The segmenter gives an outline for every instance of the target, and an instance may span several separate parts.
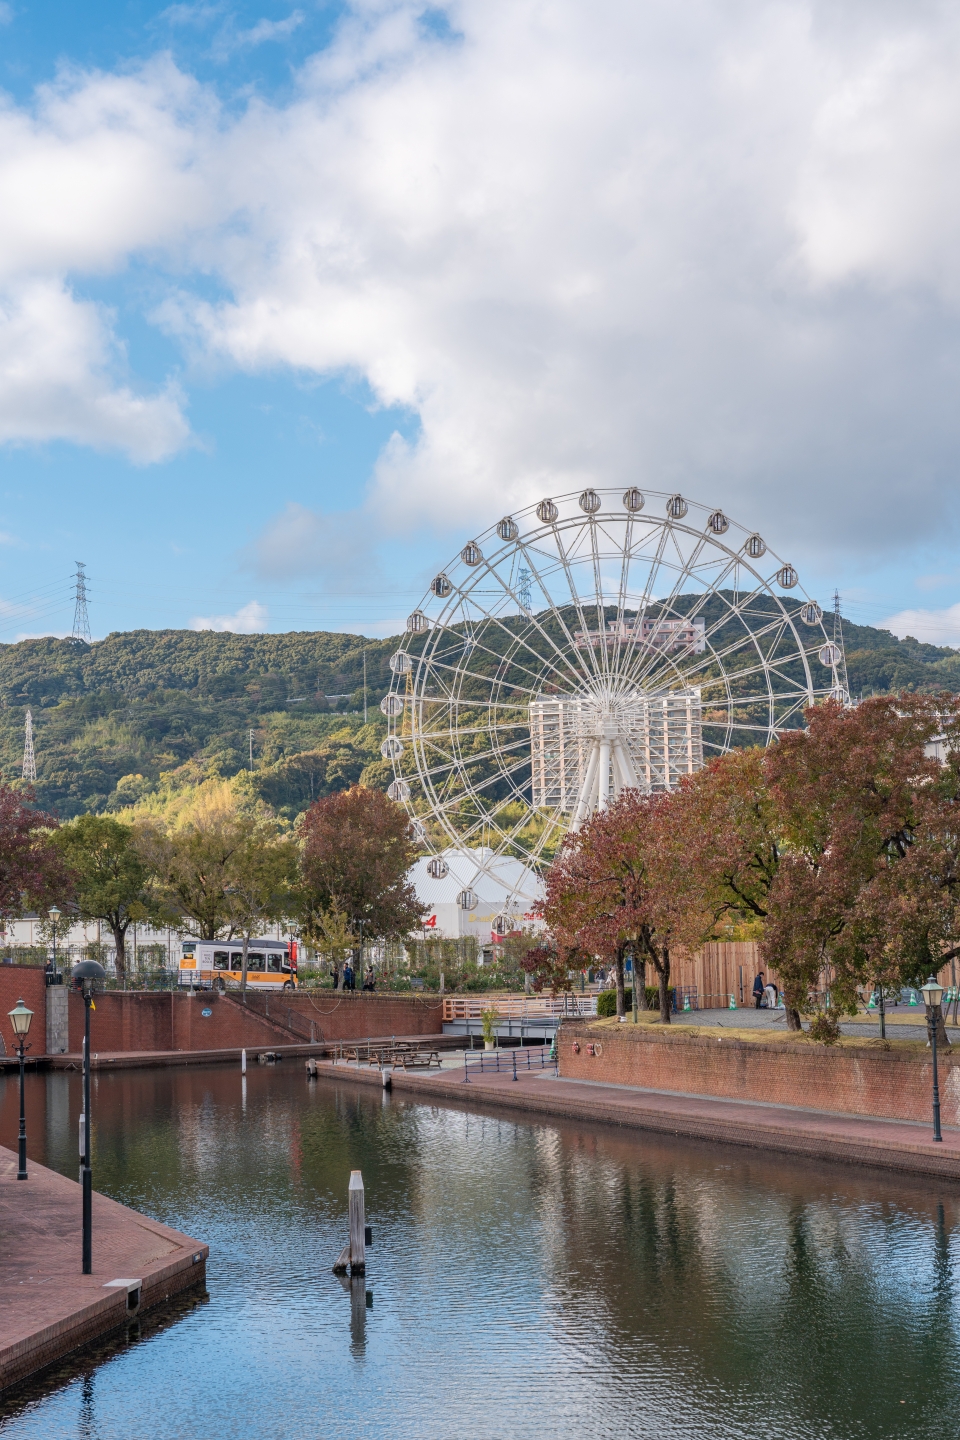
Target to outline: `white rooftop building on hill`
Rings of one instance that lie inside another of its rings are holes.
[[[539,898],[544,891],[539,877],[518,859],[496,855],[490,848],[462,849],[451,847],[433,856],[423,856],[411,869],[409,877],[423,906],[425,935],[453,939],[473,934],[483,946],[515,930],[539,930],[543,923],[533,914],[534,897]],[[463,896],[476,902],[471,909],[460,903]],[[443,870],[447,871],[438,876],[430,871]]]

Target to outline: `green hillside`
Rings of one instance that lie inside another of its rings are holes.
[[[129,804],[152,786],[162,773],[189,764],[199,772],[232,774],[249,764],[249,730],[254,730],[254,764],[264,797],[292,816],[319,796],[345,787],[362,776],[374,784],[386,778],[378,748],[386,728],[376,704],[389,686],[388,658],[397,641],[370,641],[357,636],[318,632],[252,636],[186,631],[138,631],[114,634],[89,646],[51,638],[0,646],[0,765],[7,779],[21,774],[25,709],[32,708],[40,803],[63,816]],[[363,653],[366,657],[370,724],[363,726]]]
[[[388,658],[398,642],[323,632],[252,636],[172,630],[116,633],[90,646],[49,638],[0,646],[0,768],[7,779],[20,778],[25,709],[32,708],[38,769],[37,800],[65,817],[84,811],[120,808],[155,787],[161,773],[187,766],[187,773],[232,775],[249,764],[249,730],[254,730],[254,767],[262,797],[292,818],[313,800],[362,778],[368,784],[385,784],[389,776],[378,751],[385,728],[377,703],[389,686]],[[960,650],[897,639],[890,632],[844,622],[850,686],[854,696],[905,690],[960,690]],[[369,724],[363,725],[363,659],[366,651]]]

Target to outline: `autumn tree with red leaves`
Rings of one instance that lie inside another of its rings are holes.
[[[356,785],[350,789],[318,800],[305,814],[301,823],[301,892],[307,931],[322,929],[322,917],[337,914],[344,916],[351,932],[381,939],[401,939],[420,925],[423,909],[407,876],[417,854],[407,813],[381,791]]]
[[[56,901],[62,903],[69,897],[73,876],[50,841],[50,834],[59,827],[55,816],[34,809],[30,803],[33,794],[0,783],[0,914],[6,917],[22,914],[25,908],[45,910]]]
[[[636,985],[643,984],[643,967],[650,963],[658,979],[661,1022],[670,1023],[670,966],[674,949],[695,950],[711,932],[717,917],[706,908],[705,892],[691,877],[670,812],[670,795],[644,796],[635,791],[624,791],[611,806],[594,814],[578,831],[568,836],[547,876],[543,916],[561,955],[577,951],[599,956],[615,966],[618,1016],[625,1015],[625,957],[633,956]]]

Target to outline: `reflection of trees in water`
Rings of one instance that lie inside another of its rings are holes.
[[[722,1397],[727,1415],[732,1395],[751,1401],[769,1393],[772,1414],[787,1405],[805,1434],[886,1435],[903,1399],[912,1429],[921,1416],[937,1414],[951,1434],[960,1415],[956,1386],[960,1357],[957,1332],[957,1290],[949,1236],[960,1217],[956,1197],[937,1205],[927,1200],[920,1182],[833,1170],[823,1178],[803,1164],[637,1135],[631,1142],[601,1136],[593,1142],[571,1127],[556,1151],[540,1151],[541,1197],[551,1233],[563,1236],[552,1258],[551,1275],[567,1317],[587,1288],[603,1297],[604,1327],[594,1340],[605,1355],[639,1355],[644,1370],[667,1370],[680,1391]],[[582,1327],[573,1318],[569,1339],[582,1344]]]

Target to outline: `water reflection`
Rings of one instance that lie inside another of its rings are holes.
[[[458,1430],[485,1436],[818,1437],[943,1436],[958,1427],[957,1190],[853,1170],[824,1168],[718,1147],[566,1124],[530,1124],[443,1104],[423,1106],[344,1083],[307,1082],[297,1066],[255,1068],[244,1081],[236,1068],[100,1074],[95,1095],[94,1165],[99,1188],[210,1243],[209,1302],[115,1353],[86,1378],[71,1373],[0,1409],[3,1436],[190,1437],[372,1436],[441,1440]],[[53,1075],[30,1080],[31,1156],[75,1176],[79,1081]],[[334,1278],[330,1269],[345,1240],[349,1173],[362,1168],[374,1240],[365,1281]],[[16,1114],[0,1095],[0,1136],[7,1145],[16,1134]]]

